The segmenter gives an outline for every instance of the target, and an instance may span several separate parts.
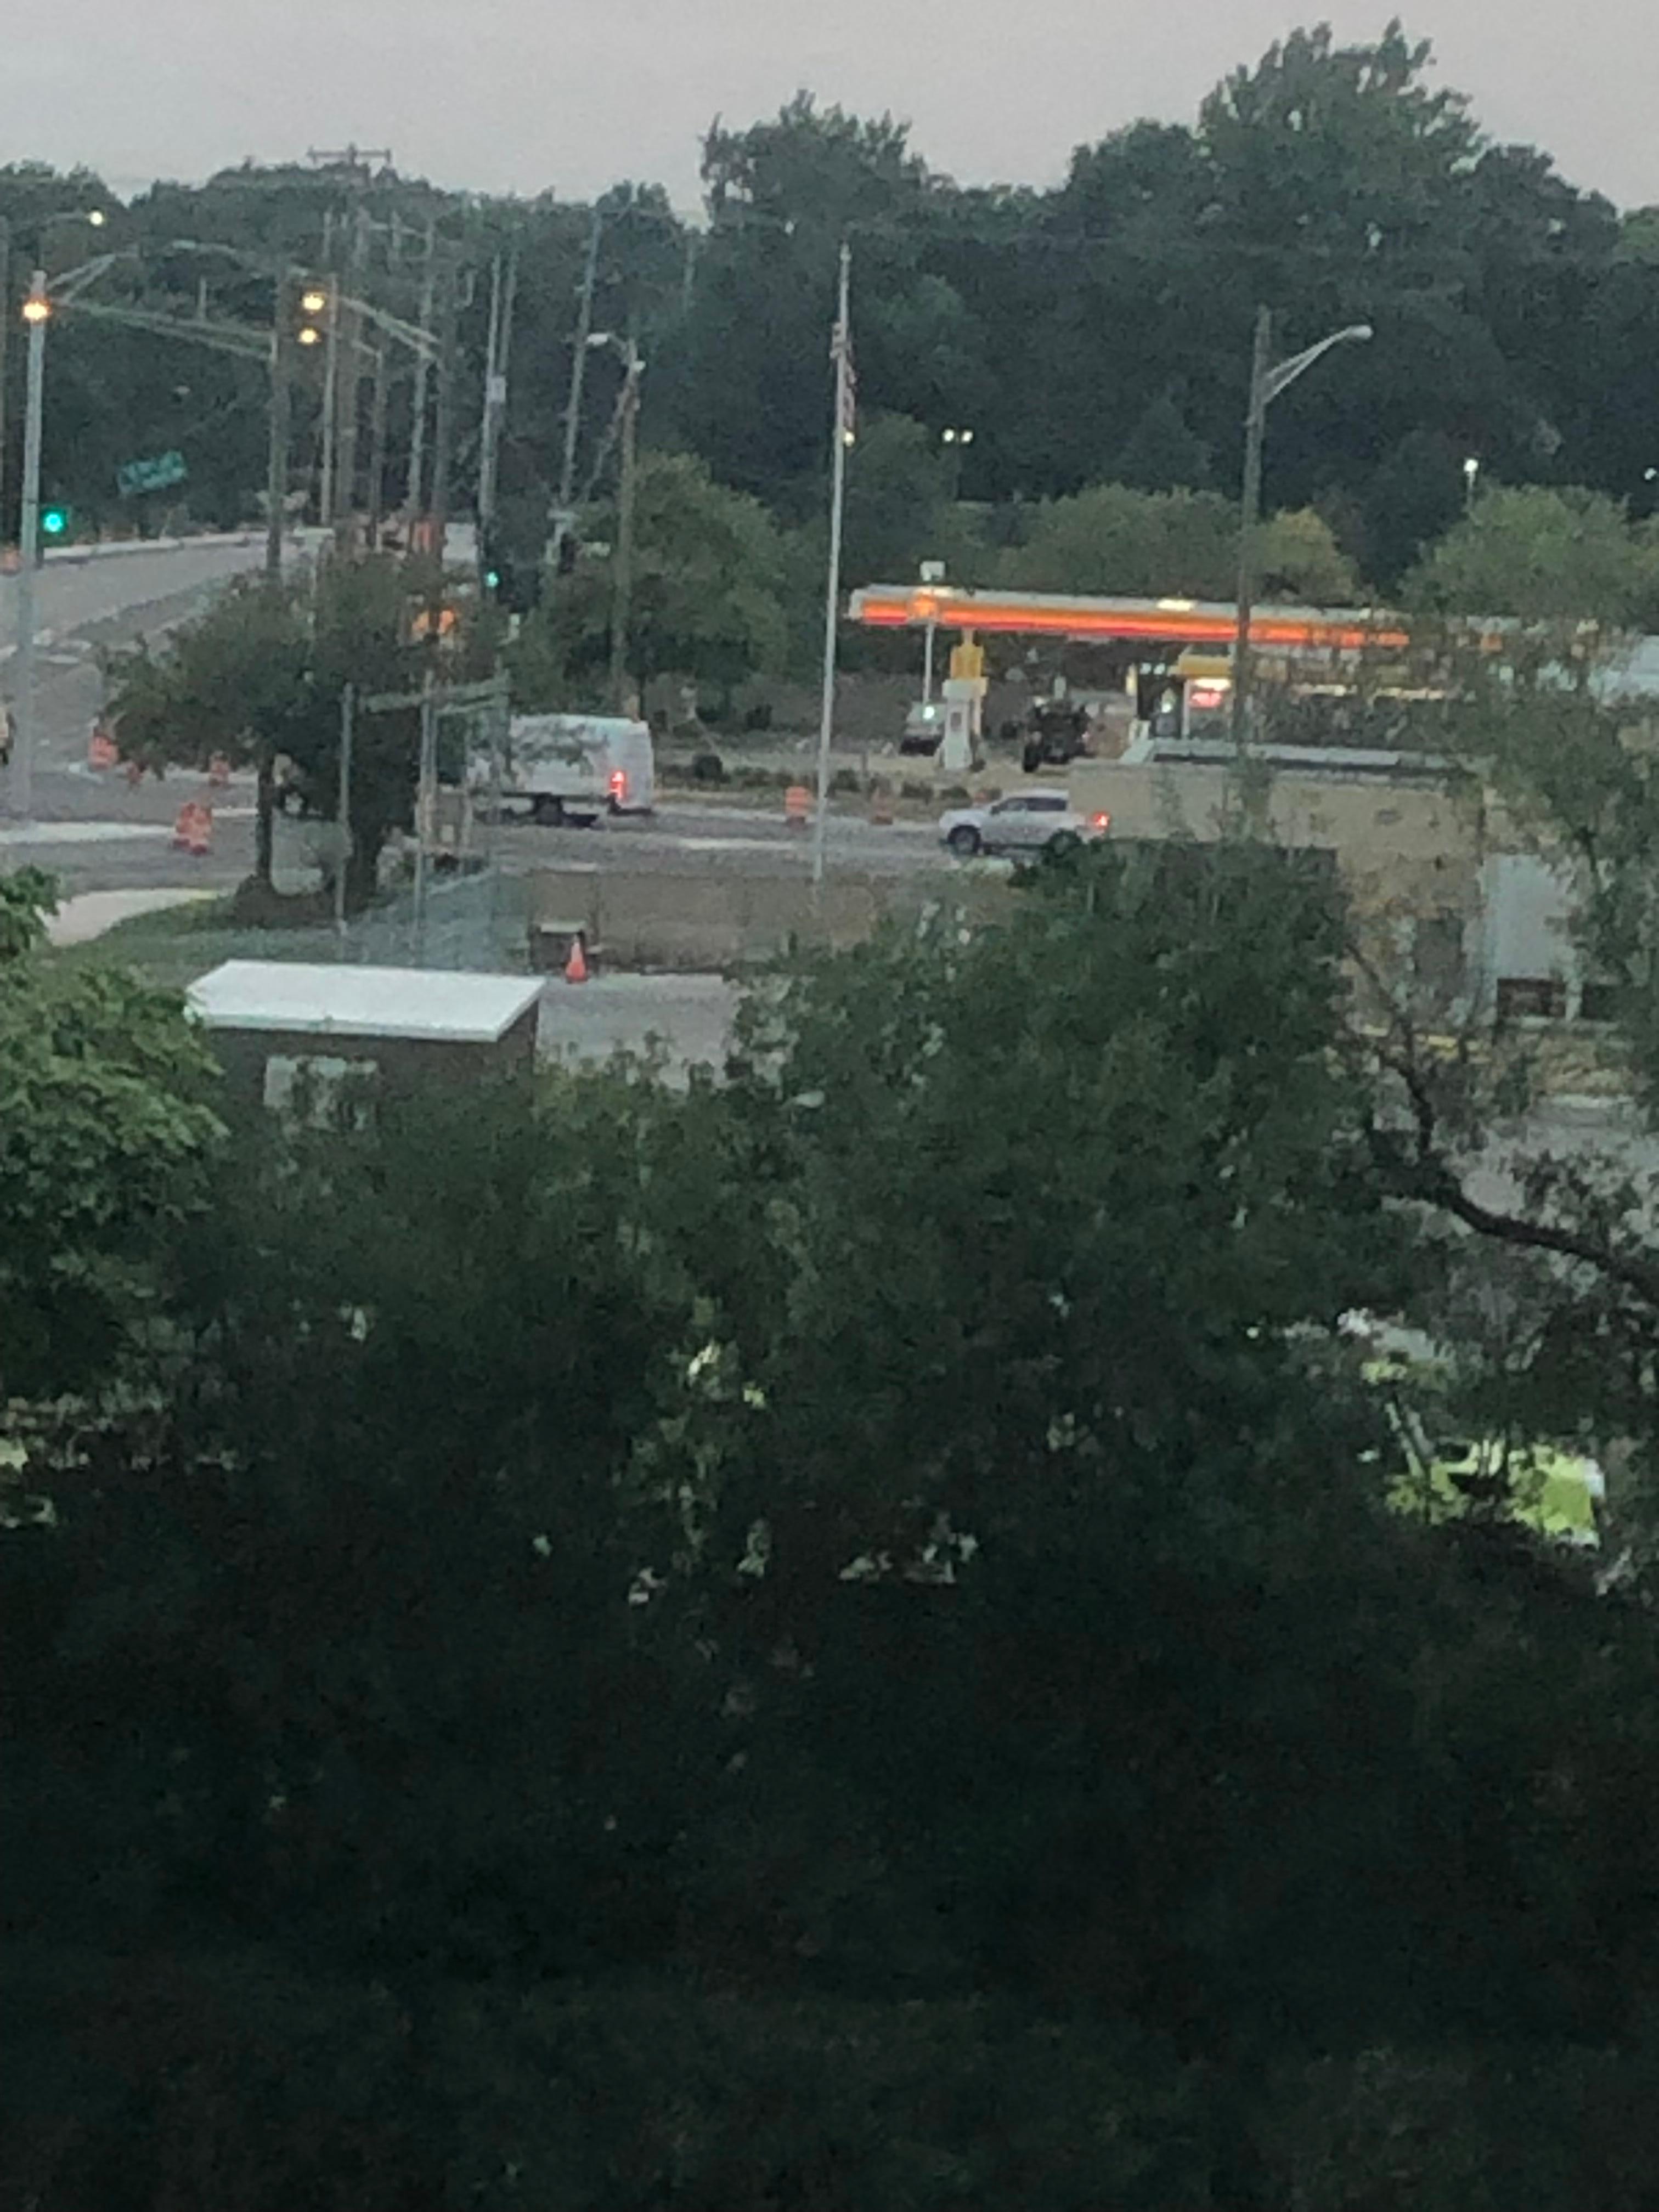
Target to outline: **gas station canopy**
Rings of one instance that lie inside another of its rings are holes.
[[[1155,599],[983,591],[937,585],[872,585],[853,592],[848,606],[851,619],[876,629],[912,629],[933,625],[971,631],[1150,643],[1176,647],[1190,645],[1232,646],[1237,615],[1233,604],[1170,598]],[[1261,606],[1251,616],[1252,644],[1270,648],[1346,652],[1403,648],[1409,641],[1396,617],[1381,610]]]

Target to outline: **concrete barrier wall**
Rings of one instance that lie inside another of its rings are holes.
[[[1395,859],[1473,859],[1487,839],[1482,811],[1437,785],[1361,776],[1348,780],[1274,771],[1268,784],[1268,814],[1274,836],[1286,846],[1330,848],[1343,855],[1346,865],[1364,868]],[[1086,762],[1074,764],[1067,780],[1073,804],[1080,812],[1109,811],[1114,837],[1160,839],[1184,836],[1211,842],[1222,834],[1229,775],[1223,768],[1187,763]]]
[[[807,881],[765,876],[687,875],[644,870],[550,870],[538,872],[531,880],[527,916],[532,933],[558,925],[579,925],[603,959],[619,967],[719,970],[774,958],[794,942],[848,947],[866,940],[887,914],[910,915],[944,896],[974,921],[991,920],[1004,910],[1010,894],[1006,878],[963,872],[905,878],[838,872],[827,881],[817,902]]]

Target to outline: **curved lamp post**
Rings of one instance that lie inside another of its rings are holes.
[[[1270,362],[1272,337],[1270,312],[1265,306],[1257,312],[1246,434],[1240,538],[1237,617],[1232,673],[1231,733],[1236,753],[1243,754],[1246,743],[1251,614],[1255,582],[1255,564],[1266,416],[1270,403],[1328,352],[1340,344],[1369,341],[1374,334],[1370,324],[1349,325],[1276,365]]]

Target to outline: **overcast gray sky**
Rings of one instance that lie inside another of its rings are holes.
[[[88,162],[127,194],[158,174],[191,179],[249,155],[265,162],[347,142],[392,148],[399,167],[456,186],[586,197],[623,175],[665,183],[677,206],[696,207],[697,137],[716,112],[739,124],[771,113],[800,86],[865,113],[890,110],[911,120],[919,151],[963,181],[1054,182],[1072,149],[1142,114],[1188,121],[1212,82],[1295,24],[1329,15],[1341,37],[1374,36],[1389,9],[1315,1],[1299,15],[1280,0],[9,0],[0,47],[9,85],[0,157]],[[1441,82],[1467,91],[1491,134],[1544,145],[1569,179],[1630,206],[1659,202],[1659,0],[1436,0],[1406,27],[1434,40]]]

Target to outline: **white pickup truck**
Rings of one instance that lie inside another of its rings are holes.
[[[648,814],[654,806],[654,751],[650,731],[644,723],[624,718],[562,714],[514,715],[500,772],[499,795],[504,807],[524,804],[536,822],[592,825],[602,812]],[[489,756],[478,755],[469,764],[468,784],[477,799],[489,798],[494,774]]]

